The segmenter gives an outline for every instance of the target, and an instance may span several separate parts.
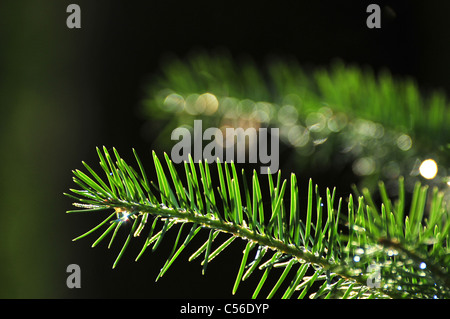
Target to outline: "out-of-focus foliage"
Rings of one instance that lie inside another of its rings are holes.
[[[438,92],[421,93],[413,79],[396,79],[386,70],[376,74],[371,70],[336,62],[329,69],[317,68],[309,71],[291,59],[271,59],[262,66],[249,59],[238,62],[225,53],[216,55],[203,53],[193,55],[185,60],[174,58],[164,64],[160,75],[149,84],[147,97],[144,101],[144,110],[154,118],[165,121],[165,126],[157,140],[160,145],[170,145],[170,132],[177,127],[182,126],[192,129],[193,119],[203,119],[203,126],[216,127],[224,131],[226,127],[279,127],[283,151],[288,150],[293,167],[297,171],[309,169],[338,172],[351,166],[352,173],[360,180],[360,185],[372,189],[380,179],[385,181],[387,189],[392,195],[396,195],[396,181],[399,176],[405,176],[406,190],[411,193],[417,180],[448,191],[450,184],[448,168],[450,159],[450,109],[444,93]],[[420,164],[431,158],[438,172],[428,171],[427,180]]]

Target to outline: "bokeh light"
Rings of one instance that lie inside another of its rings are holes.
[[[420,174],[425,178],[428,179],[432,179],[436,177],[438,171],[438,167],[436,163],[433,159],[426,159],[428,160],[423,161],[420,166],[419,169]]]

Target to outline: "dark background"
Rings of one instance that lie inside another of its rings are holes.
[[[176,232],[167,238],[155,253],[147,253],[138,263],[133,261],[141,245],[132,244],[116,270],[110,268],[120,247],[119,240],[111,250],[107,250],[104,243],[95,249],[90,248],[96,234],[75,243],[70,240],[86,231],[105,216],[64,214],[71,208],[71,200],[61,194],[73,186],[71,169],[82,168],[82,159],[97,168],[96,146],[116,147],[125,159],[132,160],[131,147],[136,148],[149,169],[153,168],[150,154],[152,143],[141,136],[145,119],[140,112],[141,101],[145,94],[145,85],[158,71],[161,59],[168,53],[184,55],[194,49],[226,48],[235,56],[246,54],[261,62],[268,54],[293,55],[302,63],[314,66],[328,65],[335,58],[362,65],[368,65],[377,70],[386,66],[396,76],[410,76],[416,79],[423,89],[440,88],[450,91],[449,63],[450,3],[442,1],[275,1],[271,2],[235,1],[19,1],[3,0],[0,5],[0,209],[0,298],[230,298],[244,242],[237,242],[209,265],[206,276],[201,276],[200,260],[186,262],[196,245],[180,256],[175,265],[158,283],[153,283],[170,250]],[[367,29],[366,24],[366,7],[371,2],[379,4],[383,11],[381,29]],[[82,29],[66,28],[66,8],[72,2],[81,6]],[[66,266],[72,263],[80,265],[82,288],[70,290],[66,286]],[[236,297],[247,297],[256,286],[259,275],[251,280],[242,283]]]

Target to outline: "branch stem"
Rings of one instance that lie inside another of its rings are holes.
[[[363,286],[367,286],[367,276],[356,275],[351,273],[349,269],[326,258],[313,253],[302,247],[299,247],[292,244],[287,244],[273,237],[259,233],[256,229],[252,230],[244,226],[241,226],[234,223],[221,220],[214,217],[196,213],[192,211],[180,210],[165,207],[165,208],[132,202],[127,202],[121,201],[115,203],[111,201],[111,207],[121,207],[123,210],[136,211],[143,215],[148,214],[162,218],[172,219],[176,222],[189,223],[193,223],[211,229],[231,234],[242,239],[254,242],[261,246],[264,246],[280,253],[290,255],[297,259],[301,263],[309,263],[318,265],[325,270],[329,270],[335,273],[335,274],[348,280],[352,280]],[[398,298],[400,294],[393,291],[386,291],[375,287],[371,289],[380,291],[393,298]]]

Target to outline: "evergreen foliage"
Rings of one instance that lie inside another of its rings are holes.
[[[329,68],[321,67],[310,68],[299,65],[295,59],[274,57],[258,63],[249,58],[238,59],[225,52],[215,53],[197,52],[183,59],[174,57],[166,60],[160,71],[146,87],[147,95],[143,102],[143,111],[151,118],[162,122],[157,139],[153,132],[151,136],[157,147],[169,145],[172,130],[177,127],[192,127],[194,119],[201,119],[206,127],[273,127],[280,128],[281,152],[296,172],[308,170],[326,170],[330,172],[339,172],[350,166],[361,187],[368,187],[372,192],[376,191],[378,180],[384,180],[388,191],[395,196],[396,188],[392,187],[400,176],[404,176],[407,194],[411,194],[417,181],[426,182],[429,186],[447,187],[450,152],[450,106],[444,93],[437,90],[421,92],[416,82],[410,78],[397,79],[387,70],[375,72],[369,67],[364,68],[335,61]],[[419,167],[422,162],[431,156],[440,166],[437,177],[432,181],[420,180]]]
[[[395,80],[386,70],[378,74],[339,62],[329,69],[306,70],[294,61],[272,59],[262,67],[249,60],[239,64],[226,54],[215,55],[199,54],[183,61],[174,58],[163,67],[162,74],[149,85],[144,107],[148,114],[162,122],[157,144],[167,146],[171,131],[176,127],[192,125],[194,119],[200,119],[208,127],[279,127],[281,140],[292,155],[291,165],[296,172],[319,168],[329,173],[350,166],[361,182],[352,192],[343,196],[335,188],[324,191],[310,179],[307,189],[300,190],[295,171],[285,181],[280,172],[262,177],[254,171],[248,176],[233,163],[184,162],[184,166],[175,164],[164,154],[165,166],[153,151],[156,180],[150,181],[135,151],[136,166],[128,165],[115,148],[111,155],[106,148],[97,149],[102,174],[98,174],[87,164],[82,162],[90,176],[80,170],[74,170],[74,181],[79,187],[67,195],[76,200],[77,209],[68,212],[108,212],[104,221],[74,240],[104,229],[92,246],[110,237],[108,247],[112,246],[122,225],[129,223],[129,233],[113,265],[117,266],[131,241],[142,236],[143,246],[136,260],[149,250],[156,251],[169,231],[178,232],[172,249],[156,280],[161,278],[201,231],[208,233],[208,239],[193,252],[189,260],[201,258],[202,273],[206,272],[209,264],[230,245],[242,245],[243,255],[235,263],[239,266],[232,294],[251,276],[260,278],[251,297],[286,298],[450,298],[449,252],[450,210],[448,169],[449,163],[450,109],[444,95],[438,92],[422,94],[411,79]],[[419,164],[431,156],[440,167],[434,179],[425,180],[419,174]],[[267,279],[274,267],[284,269],[273,286],[269,287]]]
[[[247,185],[244,171],[238,173],[233,163],[217,163],[217,176],[212,176],[208,162],[185,162],[182,176],[165,153],[165,168],[154,152],[153,159],[158,182],[149,181],[136,152],[137,169],[127,164],[113,148],[113,157],[105,147],[97,150],[104,177],[100,177],[87,163],[83,164],[91,176],[74,169],[74,181],[81,189],[71,189],[70,197],[77,201],[73,204],[79,208],[67,213],[108,211],[103,222],[75,239],[80,239],[102,228],[106,228],[94,242],[93,247],[110,235],[109,248],[123,224],[131,223],[130,231],[113,265],[117,266],[131,240],[136,237],[144,237],[144,243],[136,261],[149,249],[156,250],[169,231],[179,231],[170,254],[157,277],[162,277],[200,231],[210,232],[207,241],[190,256],[189,261],[201,256],[202,273],[206,271],[209,264],[237,238],[245,239],[245,246],[232,293],[250,276],[259,273],[260,280],[251,297],[258,297],[272,268],[283,268],[283,272],[266,298],[385,298],[450,298],[449,253],[449,211],[445,205],[442,192],[417,183],[410,203],[406,202],[403,177],[398,180],[399,196],[398,201],[390,201],[383,183],[379,183],[379,191],[383,200],[380,206],[375,205],[367,188],[360,194],[350,194],[345,198],[337,198],[335,189],[327,189],[324,195],[319,194],[319,187],[310,180],[307,195],[306,212],[300,204],[297,177],[292,173],[290,180],[282,180],[280,171],[277,175],[268,174],[266,183],[254,170],[251,183]],[[270,205],[264,205],[261,185],[267,185],[270,193]],[[227,234],[226,240],[218,242],[219,233]]]

